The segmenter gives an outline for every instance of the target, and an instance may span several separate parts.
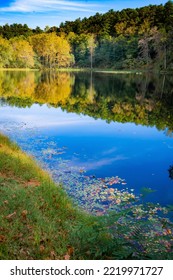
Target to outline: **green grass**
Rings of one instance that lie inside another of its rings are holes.
[[[76,259],[107,258],[106,256],[111,255],[112,245],[112,239],[107,232],[98,218],[90,216],[75,208],[65,193],[61,186],[55,185],[47,173],[41,170],[32,159],[21,151],[18,146],[10,142],[8,138],[0,135],[0,259],[66,259],[64,258]]]
[[[60,185],[56,185],[47,173],[41,169],[39,167],[32,158],[23,153],[16,144],[12,143],[8,138],[0,134],[0,259],[63,259],[126,259],[173,259],[173,224],[168,220],[159,217],[156,213],[162,209],[158,206],[149,206],[145,207],[141,204],[129,204],[125,202],[117,213],[113,212],[102,217],[95,217],[85,213],[81,210],[75,207]]]

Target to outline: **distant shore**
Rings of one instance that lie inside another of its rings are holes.
[[[139,75],[147,73],[166,74],[172,74],[172,72],[171,70],[167,71],[162,71],[164,70],[159,71],[143,69],[133,69],[120,70],[106,69],[102,69],[92,68],[94,69],[86,68],[47,68],[43,69],[29,68],[0,68],[0,71],[19,71],[23,72],[38,71],[45,72],[43,71],[47,71],[66,72],[92,72],[96,73],[115,74],[135,74]]]

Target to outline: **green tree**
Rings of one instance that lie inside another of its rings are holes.
[[[74,54],[75,64],[76,66],[83,67],[89,67],[90,63],[89,57],[90,59],[90,54],[89,39],[91,38],[89,34],[83,34],[77,35],[73,32],[70,32],[68,36],[67,35],[68,40],[71,45],[73,54]]]
[[[165,27],[168,32],[172,27],[173,23],[173,2],[171,1],[167,1],[169,2],[165,3],[164,7],[165,23]]]
[[[32,29],[31,29],[26,25],[28,24],[21,25],[23,24],[19,24],[15,23],[10,25],[6,24],[0,28],[0,32],[1,36],[3,36],[5,38],[10,39],[15,37],[24,36],[26,38],[31,35],[33,34]]]

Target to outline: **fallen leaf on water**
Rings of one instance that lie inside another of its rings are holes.
[[[171,234],[173,232],[169,229],[166,229],[167,234]]]

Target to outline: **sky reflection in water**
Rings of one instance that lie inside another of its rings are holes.
[[[1,111],[0,129],[6,133],[20,145],[23,149],[32,154],[39,160],[46,169],[50,170],[54,179],[68,185],[66,188],[68,193],[83,204],[81,197],[83,187],[86,186],[86,192],[91,183],[101,187],[103,183],[109,183],[108,177],[114,179],[118,176],[117,183],[112,186],[121,190],[126,188],[130,189],[134,189],[136,194],[140,193],[141,188],[145,187],[157,190],[146,197],[146,201],[158,202],[164,205],[173,203],[173,181],[169,180],[168,168],[172,164],[173,154],[173,142],[172,138],[166,136],[165,133],[154,128],[129,123],[123,124],[113,122],[109,124],[102,120],[95,120],[91,117],[64,112],[60,109],[50,108],[45,105],[40,106],[35,104],[30,108],[21,109],[7,106],[1,107]],[[85,193],[86,198],[89,194]]]

